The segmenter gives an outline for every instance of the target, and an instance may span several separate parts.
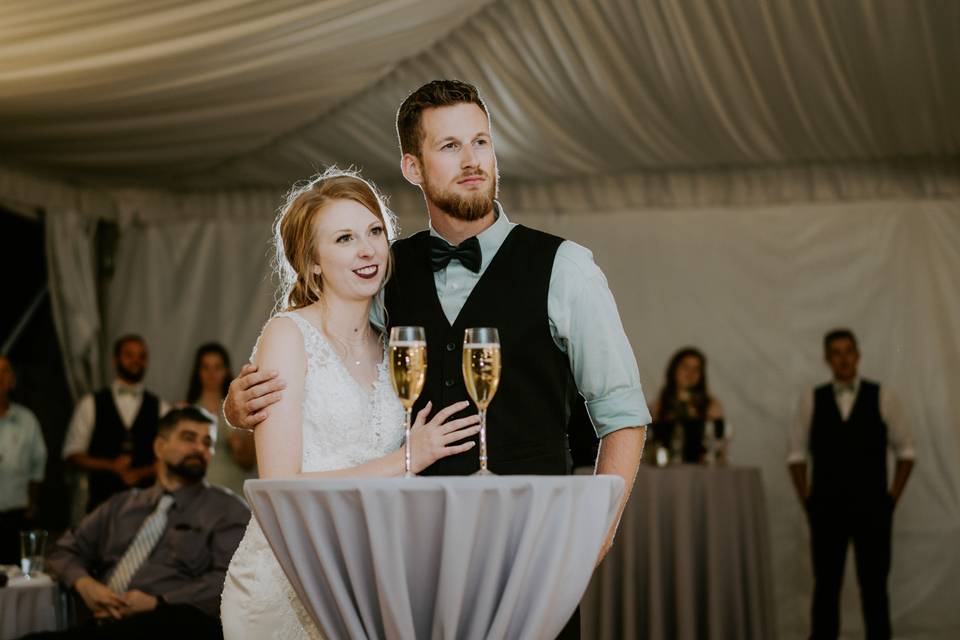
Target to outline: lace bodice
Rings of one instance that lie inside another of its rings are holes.
[[[396,450],[403,442],[403,410],[393,391],[388,377],[386,353],[378,366],[378,375],[372,391],[363,389],[351,375],[322,332],[299,314],[293,311],[278,314],[294,321],[303,335],[306,358],[305,392],[302,408],[303,437],[302,470],[306,472],[338,469],[358,465]]]
[[[278,314],[294,321],[302,333],[306,358],[306,370],[302,411],[302,470],[306,472],[334,470],[358,465],[396,450],[402,443],[404,435],[402,407],[393,392],[388,376],[385,354],[378,367],[378,375],[372,391],[364,390],[350,374],[321,331],[296,312]],[[227,572],[221,606],[221,616],[225,638],[229,640],[317,640],[321,636],[281,570],[256,520],[252,518]]]

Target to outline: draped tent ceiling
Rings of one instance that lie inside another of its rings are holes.
[[[792,1],[668,0],[349,0],[219,0],[131,3],[124,0],[3,2],[0,11],[0,165],[79,184],[187,190],[262,187],[279,189],[327,164],[355,165],[380,182],[397,180],[399,155],[393,125],[396,107],[411,89],[435,77],[460,77],[480,85],[491,109],[501,171],[510,179],[525,182],[627,174],[743,167],[886,162],[904,157],[954,161],[960,152],[960,86],[955,75],[960,56],[960,3],[929,0]]]
[[[429,79],[454,76],[479,85],[491,110],[505,203],[511,219],[570,238],[592,249],[613,290],[649,398],[659,389],[663,364],[680,344],[698,344],[710,355],[710,382],[734,428],[733,462],[762,468],[770,509],[779,637],[805,638],[810,588],[806,527],[785,471],[786,431],[797,394],[825,377],[818,340],[829,326],[852,326],[862,338],[864,374],[892,385],[907,405],[918,451],[917,469],[897,518],[891,590],[897,636],[928,640],[960,637],[960,467],[960,397],[960,299],[955,281],[960,265],[960,2],[945,0],[486,0],[5,0],[0,3],[0,205],[22,214],[45,213],[48,273],[57,331],[74,395],[99,386],[110,374],[105,342],[129,330],[144,334],[152,349],[148,385],[173,401],[180,400],[193,347],[211,339],[223,342],[239,363],[248,355],[272,303],[267,244],[273,214],[290,184],[331,163],[357,166],[388,192],[405,234],[426,222],[420,192],[401,183],[394,113],[407,93]],[[100,306],[93,256],[98,218],[115,218],[119,231],[113,278]],[[860,614],[848,588],[844,597],[844,627],[856,633]]]

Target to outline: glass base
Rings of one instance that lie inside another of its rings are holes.
[[[481,469],[471,475],[478,476],[493,476],[498,475],[487,469]]]
[[[406,471],[403,475],[404,478],[410,478],[417,477],[417,474],[409,471],[407,473]]]

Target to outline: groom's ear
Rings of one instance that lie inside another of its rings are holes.
[[[423,181],[422,165],[420,159],[409,153],[405,153],[401,160],[401,170],[404,177],[407,181],[416,186],[420,186]]]

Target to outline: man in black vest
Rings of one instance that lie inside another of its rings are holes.
[[[500,335],[503,374],[499,389],[488,410],[489,467],[496,474],[567,474],[572,469],[567,430],[572,404],[586,400],[587,410],[600,439],[596,473],[621,475],[626,484],[621,511],[633,485],[650,417],[640,385],[638,368],[605,278],[585,247],[509,221],[497,197],[498,175],[488,112],[476,88],[464,82],[445,80],[425,84],[406,98],[396,115],[403,176],[423,191],[431,228],[394,243],[395,270],[384,292],[389,324],[423,326],[426,331],[429,367],[426,384],[414,411],[430,402],[437,410],[468,398],[460,365],[465,328],[497,327]],[[233,424],[250,428],[263,419],[265,407],[275,400],[283,384],[247,366],[231,385],[224,413]],[[440,460],[427,469],[424,474],[466,475],[479,468],[479,446]],[[560,637],[579,637],[579,615],[575,615]],[[601,558],[612,542],[615,524],[603,547]]]
[[[115,494],[134,486],[149,487],[155,478],[155,459],[153,448],[159,417],[169,409],[167,403],[143,388],[141,382],[145,374],[148,358],[147,345],[141,336],[130,334],[119,338],[114,345],[114,365],[117,377],[111,385],[81,398],[76,407],[64,442],[63,459],[88,474],[88,492],[87,513]]]
[[[891,558],[892,512],[904,489],[913,465],[914,451],[897,399],[883,386],[858,377],[859,353],[855,336],[848,329],[836,329],[824,337],[825,358],[833,374],[833,381],[816,388],[802,399],[791,433],[791,451],[788,462],[795,489],[808,515],[815,583],[812,610],[812,640],[836,639],[840,630],[839,603],[848,544],[852,538],[867,639],[884,640],[891,637],[887,583]],[[897,461],[892,485],[888,490],[887,471],[887,447],[894,451]],[[807,456],[812,459],[812,480],[808,485]]]

